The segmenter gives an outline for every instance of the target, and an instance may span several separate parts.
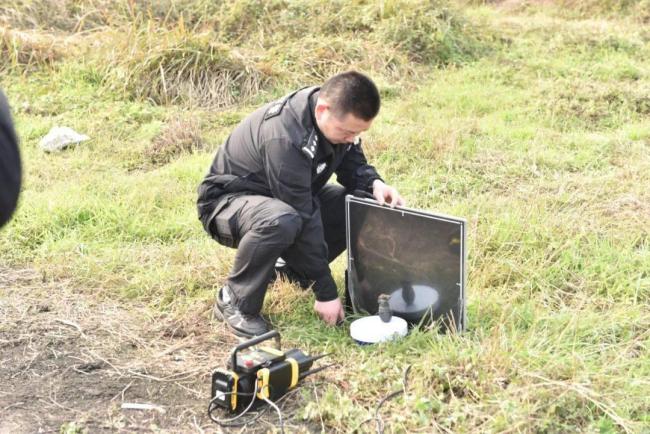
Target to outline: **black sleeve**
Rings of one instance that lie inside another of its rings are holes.
[[[340,165],[336,170],[337,177],[337,181],[349,191],[358,190],[366,191],[372,193],[372,184],[377,179],[382,180],[375,168],[368,164],[359,141],[359,144],[350,145]]]
[[[17,139],[13,125],[7,101],[3,93],[0,90],[0,196],[0,227],[4,225],[10,218],[16,206],[21,184],[21,170]]]
[[[314,281],[313,289],[317,300],[322,301],[328,301],[336,299],[338,295],[337,287],[329,267],[327,249],[319,206],[314,202],[311,187],[311,160],[287,139],[274,139],[265,142],[263,149],[266,175],[272,195],[293,207],[301,216],[303,223],[301,233],[294,244],[294,250],[300,251],[300,263],[307,278]]]

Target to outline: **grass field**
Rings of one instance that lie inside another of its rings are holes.
[[[650,5],[647,1],[467,2],[460,3],[392,1],[332,2],[275,1],[191,2],[169,0],[170,9],[147,2],[11,0],[0,8],[0,83],[12,104],[26,170],[20,206],[11,224],[0,231],[0,267],[6,275],[32,269],[49,288],[61,282],[92,300],[116,300],[123,309],[179,320],[196,316],[209,325],[208,307],[231,266],[235,251],[217,245],[203,232],[195,212],[196,189],[218,147],[236,123],[258,105],[297,86],[318,83],[331,72],[356,67],[375,77],[384,96],[382,112],[364,139],[366,154],[383,176],[401,191],[409,206],[464,217],[469,223],[468,331],[460,335],[440,335],[423,329],[398,342],[363,348],[352,343],[345,328],[327,328],[312,312],[313,296],[283,282],[271,288],[264,306],[288,345],[316,353],[331,352],[334,364],[293,402],[287,431],[374,432],[373,412],[380,398],[401,387],[403,372],[411,364],[405,393],[381,406],[386,432],[650,432]],[[46,154],[38,148],[38,141],[55,125],[69,126],[92,139],[62,153]],[[202,361],[197,402],[207,404],[209,371],[224,364],[229,349],[222,326],[200,331],[218,347],[220,358]],[[194,425],[112,426],[129,431],[170,431],[215,430],[205,415]],[[95,432],[91,420],[75,414],[44,426],[64,432]],[[0,347],[13,340],[9,316],[0,325]],[[343,289],[344,257],[334,263],[334,276]],[[261,430],[273,430],[277,415],[270,411]],[[0,296],[9,301],[12,288],[0,286]],[[5,409],[15,404],[8,392],[2,398]],[[162,390],[156,399],[163,406],[169,397]],[[27,411],[21,427],[30,427]]]

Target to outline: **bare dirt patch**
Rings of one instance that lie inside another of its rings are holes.
[[[153,314],[143,305],[108,300],[89,294],[76,292],[64,282],[43,282],[42,276],[37,272],[0,269],[0,433],[55,432],[75,428],[81,432],[221,432],[206,416],[210,385],[209,378],[212,369],[225,365],[228,353],[237,341],[220,326],[216,329],[209,322],[209,304],[199,305],[180,320],[159,313]],[[257,423],[257,430],[269,430],[276,421],[274,414],[270,413]],[[154,409],[140,410],[122,408],[124,403],[151,404]]]

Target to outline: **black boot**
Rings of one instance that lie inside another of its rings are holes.
[[[213,317],[219,321],[225,321],[234,334],[248,338],[261,335],[270,331],[269,327],[267,323],[260,314],[254,315],[244,314],[230,302],[229,288],[225,286],[218,291],[213,311]]]

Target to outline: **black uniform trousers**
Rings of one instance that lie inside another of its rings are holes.
[[[320,210],[320,221],[315,218],[303,221],[297,211],[286,203],[277,199],[259,195],[249,195],[240,193],[228,194],[220,198],[215,209],[216,213],[209,225],[210,234],[221,244],[237,248],[234,264],[227,281],[233,303],[242,313],[254,315],[261,311],[268,284],[273,276],[275,263],[279,257],[283,258],[289,267],[299,274],[315,280],[322,271],[323,257],[330,263],[346,249],[345,214],[345,200],[346,190],[339,185],[326,184],[313,199]],[[314,244],[313,239],[326,241]]]

